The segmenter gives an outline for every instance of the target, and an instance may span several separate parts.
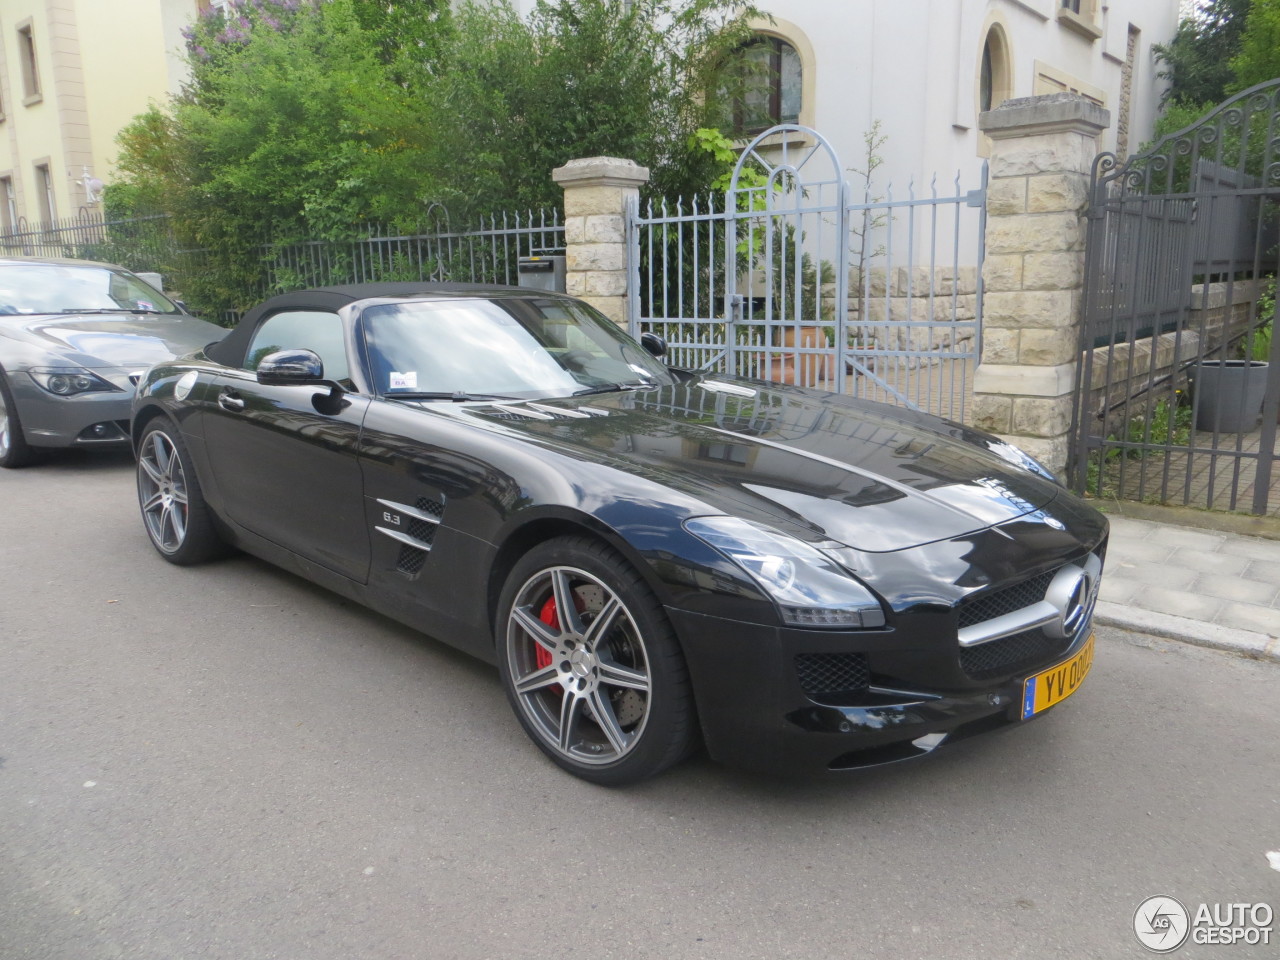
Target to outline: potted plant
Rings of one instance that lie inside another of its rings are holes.
[[[1275,305],[1275,281],[1272,280],[1265,294],[1258,302],[1256,317],[1265,318],[1242,345],[1241,352],[1245,355],[1238,359],[1203,361],[1193,371],[1197,405],[1196,429],[1225,433],[1240,433],[1252,430],[1259,421],[1268,381],[1270,348]]]

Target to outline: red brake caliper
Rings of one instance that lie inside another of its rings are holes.
[[[555,600],[553,595],[546,600],[539,614],[539,619],[554,630],[560,630],[560,624]],[[552,654],[546,648],[534,641],[534,647],[536,668],[540,670],[552,664],[553,660]],[[576,608],[580,614],[585,608],[585,603],[575,594],[574,601]],[[564,689],[557,683],[548,689],[561,694]]]
[[[559,630],[560,626],[555,599],[553,595],[545,603],[539,615],[539,619],[554,630]],[[553,660],[552,654],[543,646],[534,641],[536,667],[540,670],[552,664]]]

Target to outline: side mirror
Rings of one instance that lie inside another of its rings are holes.
[[[660,336],[651,332],[646,332],[641,335],[640,342],[643,348],[653,356],[657,358],[660,358],[666,355],[668,348],[667,342]]]
[[[328,385],[324,377],[323,363],[318,355],[313,351],[304,349],[292,349],[279,351],[269,354],[260,361],[257,370],[257,381],[265,385]]]

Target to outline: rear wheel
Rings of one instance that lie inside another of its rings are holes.
[[[663,608],[634,569],[608,546],[584,537],[564,537],[542,543],[522,558],[509,576],[501,598],[498,642],[500,667],[509,700],[524,729],[544,753],[567,771],[597,784],[620,785],[648,778],[687,756],[696,740],[693,698],[684,661]]]
[[[0,468],[19,468],[35,462],[40,459],[40,452],[26,442],[15,403],[4,374],[0,371]]]
[[[138,496],[145,528],[153,545],[166,560],[179,565],[196,564],[225,553],[226,546],[214,527],[186,448],[175,425],[161,417],[146,426],[139,448],[137,467]]]

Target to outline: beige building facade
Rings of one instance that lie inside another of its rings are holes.
[[[102,182],[112,178],[117,133],[152,101],[161,102],[179,90],[186,74],[182,58],[182,31],[197,15],[201,0],[0,0],[0,233],[29,229],[97,209]]]

